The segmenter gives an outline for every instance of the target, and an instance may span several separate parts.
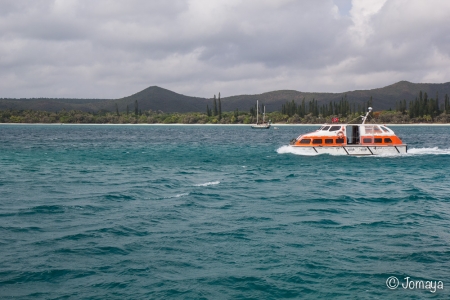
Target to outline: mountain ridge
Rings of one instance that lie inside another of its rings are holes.
[[[450,82],[442,83],[414,83],[407,81],[401,81],[384,87],[367,90],[357,90],[338,93],[316,92],[304,92],[293,90],[281,90],[271,91],[259,94],[249,94],[230,96],[221,98],[222,111],[232,111],[237,109],[241,111],[247,111],[256,104],[256,100],[265,105],[268,112],[280,110],[282,105],[289,101],[300,103],[304,98],[306,102],[316,99],[319,105],[326,104],[346,98],[350,104],[365,104],[372,97],[373,105],[375,110],[384,110],[396,107],[396,102],[405,99],[408,103],[418,97],[420,91],[427,93],[429,98],[435,98],[438,94],[441,104],[445,94],[450,94]],[[68,110],[95,111],[115,111],[116,107],[121,111],[129,110],[134,112],[136,100],[140,110],[164,111],[168,113],[205,112],[207,105],[213,109],[213,98],[206,98],[183,95],[158,86],[150,86],[145,89],[129,96],[117,99],[93,99],[59,98],[29,98],[23,99],[6,98],[0,99],[0,110],[10,109],[25,110],[59,111],[63,109]]]

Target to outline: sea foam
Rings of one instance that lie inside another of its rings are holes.
[[[204,186],[217,185],[221,182],[219,181],[215,181],[211,182],[209,182],[198,184],[193,185],[197,187]]]

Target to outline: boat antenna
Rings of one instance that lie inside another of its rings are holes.
[[[370,113],[371,111],[372,113],[372,107],[368,107],[368,111],[365,116],[361,116],[363,121],[362,120],[362,124],[365,124],[365,122],[367,118]]]

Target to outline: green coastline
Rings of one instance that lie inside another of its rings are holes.
[[[94,113],[78,111],[69,111],[53,112],[26,110],[0,110],[0,123],[23,124],[145,124],[149,125],[154,124],[167,125],[172,124],[195,125],[250,125],[256,123],[256,115],[253,111],[247,112],[224,112],[219,115],[213,116],[202,113],[165,113],[149,111],[140,112],[136,114],[116,113],[106,112],[98,113]],[[327,115],[325,118],[322,114],[309,113],[302,116],[296,113],[290,114],[278,112],[272,112],[266,114],[265,118],[275,126],[292,125],[309,125],[331,123],[334,118],[337,118],[339,123],[358,123],[364,112],[359,112]],[[442,110],[439,114],[435,113],[414,117],[410,117],[409,111],[374,111],[371,115],[369,122],[376,123],[403,125],[412,124],[418,125],[439,124],[450,124],[450,112],[446,110]]]

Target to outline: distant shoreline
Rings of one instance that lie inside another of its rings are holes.
[[[107,123],[109,124],[86,123],[0,123],[0,126],[5,125],[9,126],[13,125],[28,126],[26,125],[39,126],[49,125],[52,126],[73,126],[71,125],[80,126],[194,126],[205,126],[205,127],[209,126],[214,127],[226,126],[249,127],[255,124],[189,124],[177,123],[169,124],[157,123],[149,124],[145,123],[131,124],[115,124]],[[450,126],[450,123],[420,123],[400,124],[376,123],[392,127],[399,126]],[[317,124],[287,124],[283,123],[279,124],[274,123],[270,125],[273,127],[292,127],[317,126],[321,126],[325,123]],[[355,124],[347,124],[350,125],[357,125]]]

